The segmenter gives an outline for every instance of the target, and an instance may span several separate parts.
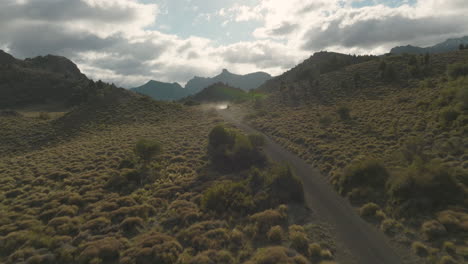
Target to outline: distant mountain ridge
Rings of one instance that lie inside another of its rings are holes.
[[[195,77],[188,82],[185,88],[191,91],[191,93],[196,93],[209,86],[213,84],[221,82],[227,84],[232,87],[241,89],[246,91],[258,88],[261,85],[268,80],[273,77],[267,73],[263,72],[257,72],[244,75],[233,74],[226,69],[223,69],[221,74],[211,78]]]
[[[459,44],[468,45],[468,36],[458,38],[451,38],[441,43],[439,43],[433,46],[422,48],[424,47],[411,46],[413,45],[401,46],[395,47],[391,49],[390,53],[395,54],[401,54],[405,53],[412,54],[421,54],[430,53],[430,54],[447,52],[459,50]]]
[[[180,84],[176,83],[168,83],[151,80],[145,84],[139,87],[133,88],[131,90],[141,94],[147,95],[153,98],[164,101],[168,101],[175,100],[188,96],[187,90],[183,88]]]
[[[257,72],[244,75],[235,74],[230,72],[224,68],[220,74],[212,78],[198,77],[193,77],[186,85],[184,89],[177,83],[168,83],[156,81],[150,81],[144,85],[130,89],[133,91],[150,96],[155,99],[160,100],[178,100],[188,96],[193,95],[201,91],[205,88],[217,83],[223,83],[235,88],[238,88],[247,91],[257,88],[273,77],[266,72]]]
[[[241,101],[245,100],[250,96],[247,92],[239,88],[232,87],[226,84],[220,82],[211,85],[205,88],[201,91],[193,95],[186,98],[187,100],[191,100],[197,102],[224,102]]]

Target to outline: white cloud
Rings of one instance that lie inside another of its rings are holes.
[[[353,8],[353,3],[361,0],[258,0],[257,5],[234,4],[223,8],[214,13],[201,13],[192,21],[179,21],[183,23],[219,23],[220,27],[228,28],[228,23],[253,23],[261,25],[251,32],[254,40],[221,45],[215,41],[195,36],[182,38],[174,34],[162,33],[154,28],[163,28],[169,33],[173,25],[156,24],[158,15],[168,13],[167,4],[142,3],[134,0],[1,0],[0,6],[0,47],[21,58],[51,53],[66,56],[75,61],[85,74],[93,78],[112,82],[127,87],[139,85],[150,79],[184,83],[194,76],[213,76],[225,67],[234,72],[245,73],[262,70],[274,74],[279,74],[305,59],[313,52],[324,49],[347,53],[385,53],[393,46],[404,44],[428,45],[458,35],[468,34],[468,0],[419,0],[413,5],[403,3],[397,7],[386,6],[383,0],[375,0],[376,5],[360,8]],[[187,1],[187,10],[194,10]],[[233,36],[228,30],[222,35]]]

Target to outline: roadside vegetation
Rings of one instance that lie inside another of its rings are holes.
[[[178,263],[183,264],[230,263],[314,263],[333,260],[336,250],[334,243],[316,236],[308,221],[290,216],[307,210],[303,203],[302,183],[288,166],[270,163],[263,152],[264,139],[259,135],[247,135],[234,128],[221,124],[217,114],[197,106],[185,107],[179,104],[155,102],[145,97],[123,93],[116,95],[111,88],[105,92],[116,97],[105,96],[90,101],[60,116],[48,118],[25,116],[20,112],[2,110],[0,120],[6,126],[0,130],[0,212],[0,262],[5,263]]]
[[[429,263],[465,263],[468,257],[466,239],[468,225],[468,165],[466,149],[467,142],[468,92],[467,51],[462,51],[437,55],[415,55],[387,56],[315,76],[313,84],[297,79],[282,83],[286,88],[281,89],[279,77],[277,89],[270,92],[262,107],[258,108],[251,104],[245,120],[322,171],[339,192],[353,203],[362,217],[375,224],[395,241],[405,245],[411,244],[415,253]],[[294,74],[295,68],[287,74]]]

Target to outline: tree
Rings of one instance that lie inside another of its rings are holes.
[[[462,44],[459,45],[459,50],[464,50],[465,48],[466,47]]]
[[[430,57],[429,53],[426,53],[424,57],[424,64],[427,65],[430,63]]]
[[[143,161],[143,166],[146,167],[151,161],[155,156],[157,156],[162,153],[162,147],[160,143],[154,140],[145,139],[141,139],[137,141],[137,142],[134,150],[136,155]]]

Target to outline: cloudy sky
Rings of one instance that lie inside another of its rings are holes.
[[[359,54],[379,54],[387,52],[393,46],[410,44],[426,46],[453,37],[468,36],[468,0],[463,0],[0,0],[0,48],[20,58],[51,54],[61,55],[72,59],[88,77],[115,83],[124,87],[138,86],[150,79],[184,83],[194,76],[214,76],[225,67],[232,72],[244,74],[255,71],[264,71],[277,75],[299,63],[316,51],[325,50]]]

